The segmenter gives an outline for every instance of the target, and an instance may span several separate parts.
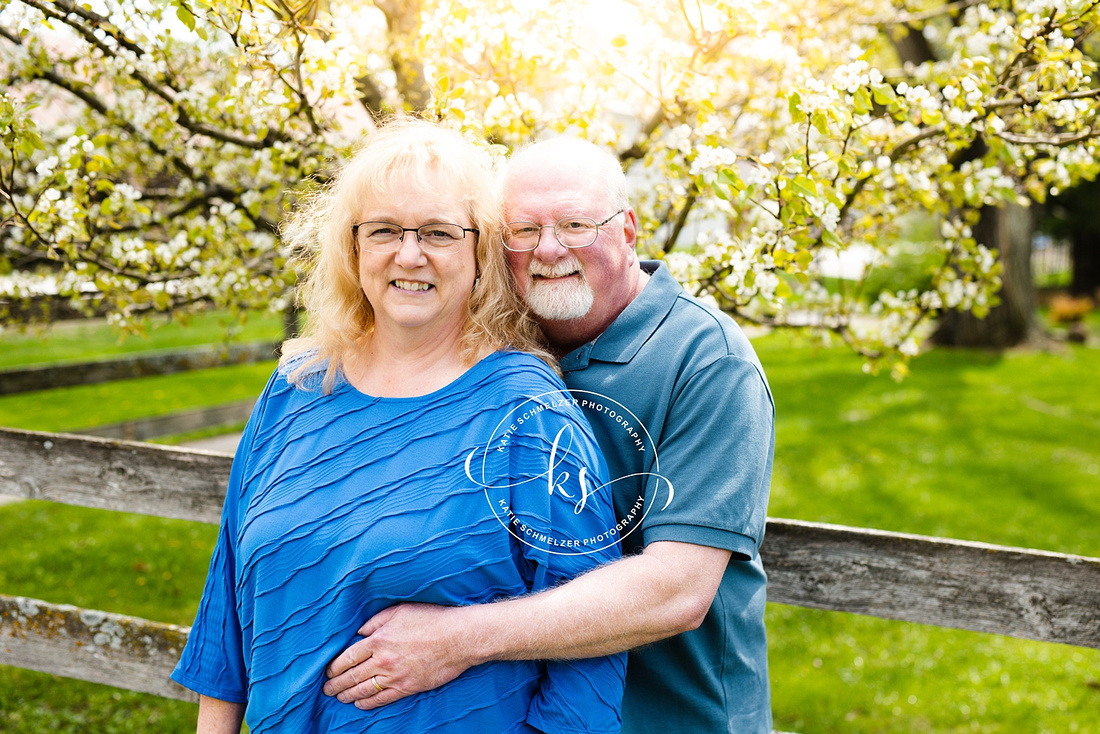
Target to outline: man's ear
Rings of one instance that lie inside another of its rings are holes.
[[[636,248],[638,223],[636,214],[633,209],[628,207],[624,211],[624,235],[627,246],[632,250]]]

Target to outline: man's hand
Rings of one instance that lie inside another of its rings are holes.
[[[357,630],[364,638],[351,646],[329,664],[325,671],[329,678],[322,691],[345,703],[353,703],[361,709],[373,709],[393,702],[412,694],[436,688],[454,679],[477,662],[468,657],[469,648],[463,643],[469,632],[463,631],[458,618],[463,608],[437,606],[425,604],[401,604],[378,613]]]
[[[402,604],[380,612],[358,630],[366,638],[351,646],[328,666],[324,692],[364,709],[376,708],[417,692],[433,689],[452,680],[471,666],[493,660],[577,659],[621,652],[697,627],[706,615],[731,556],[730,550],[670,541],[652,542],[643,553],[609,563],[550,590],[492,603],[458,607],[441,607],[423,604]]]

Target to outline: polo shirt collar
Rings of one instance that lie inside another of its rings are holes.
[[[614,363],[629,363],[644,344],[653,334],[673,306],[682,289],[662,261],[641,261],[642,268],[651,275],[643,290],[612,323],[605,331],[593,340],[566,354],[560,361],[560,368],[565,372],[587,368],[590,360]]]

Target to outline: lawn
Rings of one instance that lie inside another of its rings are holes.
[[[206,369],[174,374],[0,396],[0,425],[21,429],[67,432],[134,419],[163,415],[224,404],[257,397],[274,369],[275,361]]]
[[[123,337],[103,319],[78,320],[53,323],[47,328],[33,328],[22,332],[12,328],[0,330],[0,370],[48,364],[83,362],[144,352],[177,349],[221,342],[231,337],[234,342],[241,342],[282,339],[283,330],[282,316],[270,314],[245,314],[241,319],[224,312],[215,311],[197,314],[186,327],[162,317],[151,319],[144,337],[140,335]]]
[[[769,377],[777,405],[777,453],[769,515],[929,534],[1100,556],[1100,350],[1075,347],[1058,353],[934,351],[918,359],[905,382],[861,374],[859,362],[844,350],[822,350],[773,335],[755,342]],[[1100,732],[1100,652],[771,604],[767,616],[776,729],[799,732]],[[0,591],[187,624],[194,612],[216,531],[212,526],[29,502],[0,506]],[[193,706],[0,667],[0,730],[7,732],[192,732]],[[65,423],[55,409],[20,407],[13,399],[46,401],[47,393],[0,401],[0,422],[19,414],[23,427],[50,430]],[[96,404],[129,395],[135,407],[149,403],[142,380],[125,387],[115,398],[73,393],[58,402],[79,416],[98,411]],[[259,390],[268,367],[242,381],[242,390]],[[175,387],[161,385],[158,389],[175,398]],[[202,399],[198,387],[187,403]]]
[[[886,377],[868,378],[842,350],[816,350],[773,337],[755,342],[772,385],[777,407],[777,448],[769,515],[992,542],[1100,557],[1100,350],[1074,348],[1059,353],[934,351],[915,361],[912,377],[899,384]],[[1100,732],[1100,651],[771,604],[767,614],[776,729],[801,732]]]

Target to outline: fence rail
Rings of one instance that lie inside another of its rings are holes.
[[[762,553],[769,576],[769,601],[1100,649],[1100,559],[990,544],[770,518]],[[217,524],[232,459],[224,454],[60,434],[0,429],[0,494]],[[194,696],[167,679],[186,639],[187,628],[34,600],[0,595],[0,663],[189,700]]]

